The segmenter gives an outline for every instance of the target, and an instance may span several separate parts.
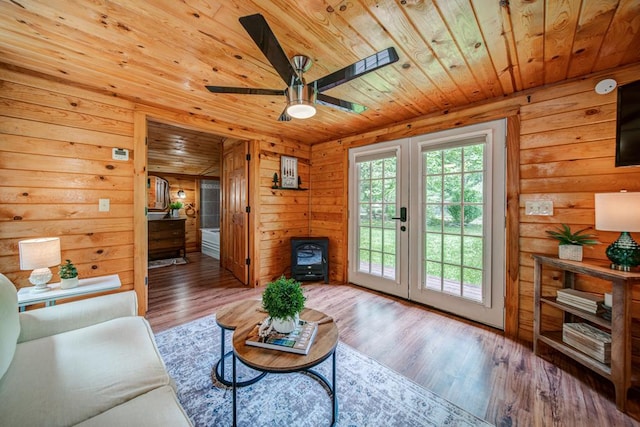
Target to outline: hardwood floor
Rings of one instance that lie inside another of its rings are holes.
[[[334,316],[343,342],[472,413],[499,426],[640,426],[633,418],[617,411],[613,397],[613,387],[611,383],[577,364],[552,352],[547,361],[534,355],[529,344],[523,344],[504,338],[498,331],[455,318],[419,305],[350,285],[305,284],[308,306]],[[224,304],[242,299],[259,297],[263,290],[245,287],[235,280],[230,273],[219,268],[217,260],[194,253],[188,255],[190,264],[160,268],[149,271],[149,310],[146,316],[155,332],[213,313]],[[640,394],[634,392],[630,399],[631,413],[638,419]]]

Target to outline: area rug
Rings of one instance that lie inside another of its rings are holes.
[[[337,392],[339,408],[337,425],[346,427],[415,426],[446,426],[483,427],[492,425],[467,412],[341,342],[337,349]],[[178,397],[195,426],[227,426],[232,424],[232,390],[212,378],[212,368],[219,358],[220,346],[220,333],[213,316],[209,316],[156,334],[157,344],[170,374],[176,382]],[[303,373],[270,374],[252,385],[238,388],[238,402],[237,420],[239,426],[293,426],[307,427],[329,426],[331,418],[331,399],[322,385],[311,377]],[[331,361],[329,359],[316,367],[327,378],[331,378]],[[250,378],[256,373],[245,366],[240,371],[239,380]],[[226,349],[230,349],[231,333],[227,333]],[[226,366],[227,373],[231,373],[230,361]]]
[[[181,257],[177,258],[173,258],[165,259],[150,261],[148,263],[148,269],[151,269],[163,267],[174,265],[186,264],[189,262],[184,258]]]

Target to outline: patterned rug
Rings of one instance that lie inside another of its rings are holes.
[[[175,265],[187,264],[189,262],[184,258],[180,257],[178,258],[173,258],[165,259],[150,261],[148,263],[148,269],[151,269],[164,267],[168,266]]]
[[[344,344],[340,342],[337,351],[337,366],[338,426],[350,427],[371,426],[448,426],[483,427],[491,425]],[[156,334],[156,341],[169,372],[176,382],[179,398],[195,426],[231,426],[232,390],[212,379],[212,368],[219,358],[220,346],[220,332],[212,315]],[[287,374],[269,374],[255,384],[238,389],[238,426],[291,426],[308,427],[328,426],[331,418],[331,400],[323,386],[311,377],[302,373]],[[329,359],[316,367],[326,378],[331,378],[331,361]],[[256,372],[244,367],[239,372],[239,380],[253,377]],[[226,333],[226,350],[231,348],[231,333]],[[230,360],[226,365],[227,373],[231,373]]]

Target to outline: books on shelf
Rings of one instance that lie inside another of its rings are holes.
[[[587,323],[564,323],[562,338],[565,343],[595,359],[602,363],[610,364],[611,354],[611,334],[603,331]]]
[[[597,295],[569,288],[566,288],[557,290],[557,296],[556,301],[594,314],[600,313],[602,310],[602,305],[604,301],[604,297],[600,295]]]
[[[247,345],[306,355],[309,351],[317,332],[318,327],[317,323],[303,320],[299,320],[298,324],[294,330],[288,334],[284,334],[273,331],[266,337],[259,337],[259,329],[260,325],[256,325],[249,333],[245,341]]]

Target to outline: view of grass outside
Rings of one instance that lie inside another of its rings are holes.
[[[424,183],[423,210],[423,256],[424,286],[430,289],[453,294],[478,301],[482,300],[483,262],[483,204],[484,143],[423,152],[423,177]],[[390,218],[396,216],[396,157],[359,162],[359,225],[358,234],[360,271],[388,278],[396,278],[396,221]]]
[[[423,174],[425,193],[423,202],[424,222],[424,285],[428,288],[472,299],[482,300],[483,261],[483,204],[484,144],[475,144],[465,146],[427,151],[423,153]]]
[[[396,184],[397,162],[396,156],[358,163],[359,191],[359,247],[359,270],[373,275],[396,280],[396,221],[391,219],[396,213]]]

